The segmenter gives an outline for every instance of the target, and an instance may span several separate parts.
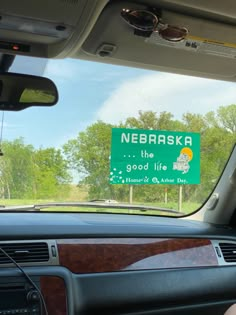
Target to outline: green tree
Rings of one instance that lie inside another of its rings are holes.
[[[71,177],[69,173],[69,166],[66,160],[63,156],[61,150],[53,148],[47,148],[45,149],[40,149],[35,152],[33,160],[34,160],[35,187],[35,192],[36,198],[50,198],[58,196],[65,197],[69,191],[69,184],[71,181]]]
[[[4,155],[0,159],[1,184],[1,188],[2,198],[27,198],[33,195],[34,167],[32,158],[34,153],[34,149],[33,146],[24,144],[22,137],[11,142],[5,141],[2,146]]]
[[[2,147],[4,155],[0,157],[0,198],[17,199],[52,198],[59,195],[64,196],[68,191],[71,178],[69,174],[69,168],[67,163],[60,150],[52,148],[35,150],[32,145],[26,145],[21,137],[13,141],[4,141]]]
[[[150,111],[139,111],[139,114],[137,118],[135,117],[131,117],[127,118],[124,124],[124,127],[129,128],[145,129],[160,130],[170,130],[174,131],[176,130],[180,130],[184,127],[183,126],[181,122],[173,119],[173,115],[170,113],[165,111],[158,114],[156,112]]]
[[[226,106],[220,106],[217,111],[217,115],[218,121],[220,126],[227,131],[228,131],[233,134],[236,134],[236,105],[234,104]]]
[[[200,132],[201,136],[201,185],[197,186],[185,186],[185,198],[195,200],[201,202],[209,195],[221,173],[234,143],[236,139],[234,129],[235,128],[234,123],[236,112],[236,105],[230,105],[228,106],[222,106],[218,108],[216,112],[210,111],[206,115],[192,114],[184,114],[183,119],[187,131]]]
[[[109,181],[110,163],[109,163],[111,139],[111,132],[113,125],[98,121],[87,128],[84,132],[80,132],[76,138],[69,141],[64,147],[64,151],[70,163],[71,167],[77,171],[84,179],[80,182],[89,186],[89,194],[90,198],[108,198],[117,199],[123,201],[128,201],[129,195],[129,189],[128,185],[110,185]],[[138,117],[130,117],[119,127],[146,129],[154,129],[177,130],[183,128],[183,123],[173,120],[173,116],[169,113],[165,112],[158,114],[150,111],[146,112],[140,112]],[[164,200],[163,187],[141,185],[134,188],[134,195],[136,200],[154,201],[158,200],[159,201]],[[176,196],[176,191],[172,193],[170,189],[170,195]]]
[[[182,118],[184,129],[184,131],[189,132],[194,132],[201,133],[202,136],[207,129],[208,127],[208,125],[203,115],[199,114],[185,113]]]
[[[236,139],[236,127],[235,122],[236,118],[236,105],[222,106],[216,111],[211,111],[204,115],[189,113],[185,113],[181,120],[176,120],[171,113],[165,112],[157,113],[150,111],[144,112],[140,111],[138,117],[129,117],[118,127],[158,130],[169,130],[176,131],[197,132],[201,134],[201,185],[187,185],[183,187],[184,199],[189,201],[202,202],[212,190],[227,160],[230,151]],[[113,125],[98,121],[79,134],[76,138],[69,141],[64,147],[64,151],[72,167],[85,177],[81,184],[87,184],[89,188],[89,193],[91,198],[113,198],[122,201],[128,201],[128,185],[109,185],[109,163],[111,136],[111,130]],[[178,197],[178,186],[172,185],[136,185],[134,188],[134,200],[142,202],[164,202],[166,188],[168,192],[168,201],[177,201]]]
[[[83,178],[83,183],[89,186],[89,194],[90,198],[115,198],[115,191],[109,183],[109,163],[111,139],[111,130],[113,126],[111,124],[107,124],[101,121],[98,121],[87,128],[84,132],[80,132],[76,138],[69,141],[64,147],[64,151],[73,169],[75,169]]]

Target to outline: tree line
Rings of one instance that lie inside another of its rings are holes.
[[[80,179],[78,185],[85,186],[88,190],[90,199],[116,199],[120,201],[128,201],[129,189],[128,185],[109,185],[111,132],[113,127],[194,132],[199,132],[201,136],[201,185],[187,185],[183,187],[184,201],[202,202],[211,191],[220,175],[236,140],[236,104],[226,106],[221,106],[215,111],[211,111],[206,114],[185,113],[181,119],[177,119],[169,112],[164,111],[159,113],[151,111],[140,111],[138,117],[129,117],[124,121],[118,124],[111,124],[99,121],[92,124],[74,138],[70,140],[59,149],[53,148],[42,148],[36,149],[31,145],[25,144],[22,138],[11,141],[3,141],[2,146],[3,156],[0,156],[0,198],[15,199],[62,199],[68,197],[73,181],[73,174],[77,173]],[[141,202],[163,202],[168,190],[168,201],[176,201],[178,197],[178,186],[168,185],[136,185],[134,191],[134,199]]]
[[[184,201],[202,202],[209,194],[212,190],[222,171],[236,140],[236,104],[231,105],[219,107],[216,111],[211,111],[204,115],[191,113],[185,113],[179,121],[169,112],[164,111],[159,113],[151,111],[139,112],[138,117],[130,117],[120,124],[114,125],[109,124],[102,121],[98,121],[91,125],[84,131],[79,133],[75,139],[71,139],[63,148],[66,157],[72,168],[78,172],[84,174],[84,178],[79,184],[89,186],[89,194],[90,198],[107,198],[116,199],[120,201],[128,201],[129,191],[128,185],[109,185],[109,163],[111,139],[111,131],[112,127],[178,131],[189,132],[199,132],[201,135],[201,185],[185,185],[183,188]],[[178,186],[174,185],[138,185],[134,187],[134,199],[141,202],[163,202],[168,190],[168,201],[178,201]]]
[[[66,196],[70,188],[71,176],[69,170],[68,163],[63,155],[62,150],[53,148],[39,149],[36,150],[32,145],[25,144],[22,138],[20,138],[13,141],[4,141],[2,144],[2,150],[3,156],[0,157],[0,199],[46,199]]]

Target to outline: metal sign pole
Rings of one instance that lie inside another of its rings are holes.
[[[164,203],[167,204],[168,202],[168,190],[169,189],[165,188],[165,192],[164,195],[165,193],[164,199]]]
[[[133,202],[133,185],[130,185],[129,188],[129,203],[132,204]]]
[[[183,191],[183,187],[181,184],[179,187],[179,196],[178,205],[178,209],[181,213],[182,211],[182,199]]]

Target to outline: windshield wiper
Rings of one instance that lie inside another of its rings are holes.
[[[35,212],[40,211],[40,208],[36,208],[38,207],[35,205],[25,205],[13,206],[9,206],[1,205],[0,208],[0,212],[22,212],[27,211],[32,212],[30,211]]]
[[[27,211],[39,211],[42,209],[44,209],[52,207],[62,207],[95,208],[118,209],[129,210],[152,211],[156,211],[161,212],[170,213],[174,214],[178,216],[182,216],[185,215],[185,214],[176,210],[172,209],[153,206],[145,205],[141,205],[121,203],[115,203],[95,202],[92,201],[88,202],[57,202],[37,204],[33,205],[11,206],[0,209],[0,213],[2,211],[12,211],[16,212]]]

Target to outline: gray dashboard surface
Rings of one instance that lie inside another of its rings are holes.
[[[233,238],[236,234],[236,230],[222,226],[215,226],[200,222],[167,217],[159,217],[140,215],[101,214],[95,213],[90,214],[80,213],[0,213],[0,239],[14,239],[55,238],[88,237],[146,237],[165,236],[178,237],[185,236],[223,238]]]

